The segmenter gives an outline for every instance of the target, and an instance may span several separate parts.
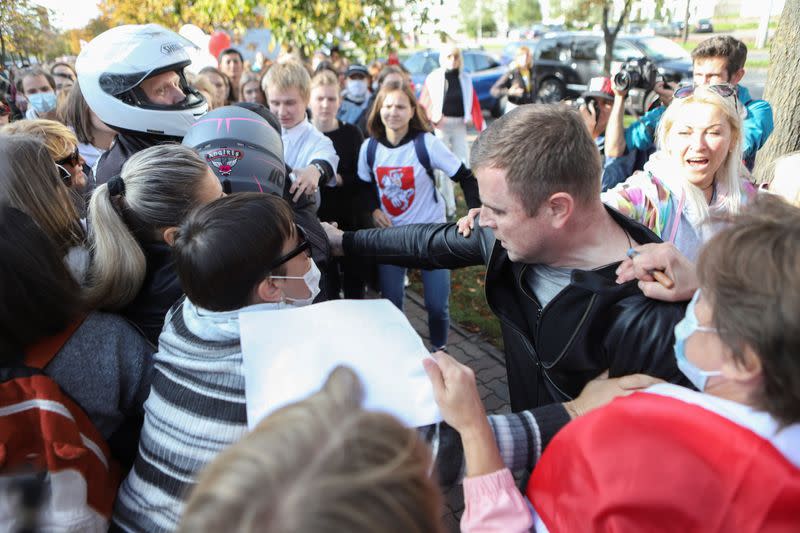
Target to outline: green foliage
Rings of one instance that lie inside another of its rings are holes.
[[[348,42],[371,55],[382,55],[402,40],[396,10],[400,4],[392,0],[130,0],[102,0],[100,6],[104,16],[113,24],[156,22],[174,30],[186,23],[195,24],[208,32],[221,29],[238,33],[250,28],[269,28],[280,42],[298,48],[303,55],[308,56],[321,46]],[[407,0],[401,6],[406,10],[413,6],[421,7],[423,22],[428,14],[423,0]]]
[[[28,0],[1,0],[0,5],[0,53],[4,62],[12,55],[17,58],[22,58],[26,60],[32,56],[40,60],[51,58],[63,53],[63,48],[57,38],[57,34],[50,22],[50,11]]]
[[[539,0],[520,0],[518,1],[513,1],[509,3],[509,23],[511,27],[521,27],[530,26],[534,23],[541,20],[542,16]]]
[[[484,0],[481,12],[481,16],[479,16],[478,4],[477,0],[461,0],[460,5],[464,30],[471,39],[477,37],[479,24],[483,35],[495,34],[498,30],[494,19],[492,6],[490,0]]]

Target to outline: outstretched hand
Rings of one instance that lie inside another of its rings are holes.
[[[475,218],[479,215],[481,211],[481,207],[470,209],[466,215],[462,217],[457,221],[457,225],[458,233],[465,237],[469,237],[469,236],[474,228],[474,224]]]
[[[424,367],[432,383],[436,401],[446,422],[460,433],[462,441],[468,477],[477,476],[498,471],[504,467],[476,385],[474,372],[468,367],[460,363],[446,353],[440,351],[434,353],[431,358],[422,360]]]
[[[319,171],[313,166],[309,166],[303,168],[295,169],[293,172],[295,179],[292,183],[289,192],[293,194],[292,201],[297,202],[303,194],[312,195],[318,191],[318,183],[320,175]]]
[[[423,365],[433,385],[435,398],[438,405],[446,422],[460,433],[468,431],[485,421],[486,415],[485,410],[478,392],[473,370],[467,366],[460,363],[444,352],[434,352],[433,358],[423,359]]]
[[[327,222],[321,222],[322,227],[325,232],[330,244],[331,252],[334,256],[343,256],[344,254],[342,242],[343,231],[339,229],[336,222],[329,223]]]

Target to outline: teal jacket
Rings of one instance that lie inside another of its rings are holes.
[[[753,100],[750,95],[749,90],[741,85],[737,85],[737,94],[739,101],[744,104],[747,114],[743,122],[743,158],[748,169],[752,170],[756,153],[766,142],[774,128],[772,108],[769,103],[763,100]],[[644,115],[625,130],[625,139],[628,150],[636,149],[645,151],[654,145],[656,128],[666,108],[665,106],[659,106]]]

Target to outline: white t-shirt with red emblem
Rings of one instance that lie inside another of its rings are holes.
[[[435,188],[435,184],[417,157],[413,139],[396,147],[390,147],[378,142],[372,171],[377,185],[381,208],[395,226],[418,223],[446,222],[444,200]],[[432,168],[443,171],[448,177],[456,174],[462,163],[440,140],[430,133],[424,133],[424,139]],[[368,138],[361,146],[358,164],[358,174],[360,179],[370,183],[372,179],[367,161]]]

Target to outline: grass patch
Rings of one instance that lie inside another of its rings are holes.
[[[768,59],[749,59],[746,61],[745,68],[769,68],[770,64],[770,60]]]
[[[751,30],[758,29],[759,25],[759,21],[716,21],[712,20],[714,31],[718,33],[732,32],[738,30]],[[768,24],[768,29],[776,29],[778,24],[778,19],[773,19]]]
[[[469,332],[479,334],[488,342],[502,350],[503,344],[499,320],[494,315],[486,302],[484,284],[486,270],[485,266],[475,266],[451,271],[450,315],[451,319]],[[422,295],[423,288],[419,271],[409,270],[410,289]],[[462,217],[467,211],[463,194],[460,187],[456,186],[457,217]]]

